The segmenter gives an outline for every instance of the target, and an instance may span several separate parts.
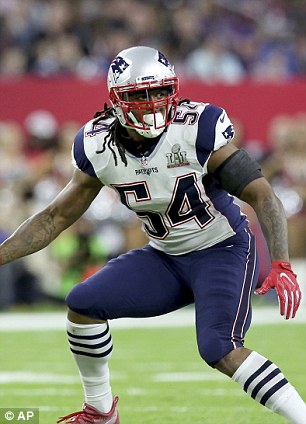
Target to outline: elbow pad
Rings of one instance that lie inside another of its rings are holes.
[[[263,177],[261,172],[261,168],[257,161],[251,158],[248,153],[244,150],[238,150],[230,156],[215,170],[213,174],[217,179],[221,185],[229,194],[239,197],[244,188],[251,182],[256,179]]]

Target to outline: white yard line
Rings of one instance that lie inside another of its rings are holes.
[[[66,323],[66,314],[63,310],[62,312],[25,312],[20,313],[16,312],[12,313],[8,312],[4,312],[0,313],[0,332],[9,331],[7,332],[26,330],[36,331],[61,330],[65,331]],[[194,311],[192,307],[188,307],[163,316],[143,319],[127,318],[110,321],[111,329],[153,327],[151,328],[166,327],[171,327],[194,326]],[[278,324],[285,323],[284,319],[280,316],[277,307],[257,307],[253,309],[253,325],[274,324]],[[295,319],[286,322],[290,325],[294,323],[306,323],[306,310],[304,308],[299,310]]]

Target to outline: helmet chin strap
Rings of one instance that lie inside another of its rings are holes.
[[[155,124],[158,127],[164,124],[165,124],[165,120],[161,112],[155,112],[157,113],[147,114],[143,116],[144,123],[148,125],[150,127],[149,129],[145,129],[130,127],[131,128],[141,135],[147,138],[154,138],[158,136],[164,131],[165,125],[161,128],[155,128]],[[129,117],[136,125],[140,126],[142,124],[137,121],[137,120],[132,112],[127,113]]]

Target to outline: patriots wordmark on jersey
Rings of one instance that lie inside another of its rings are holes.
[[[108,148],[101,153],[97,153],[104,141],[109,126],[114,118],[109,118],[93,127],[91,120],[81,129],[76,137],[72,151],[74,165],[85,173],[100,179],[103,184],[112,188],[118,192],[121,202],[134,211],[142,221],[152,246],[167,253],[177,255],[209,247],[233,235],[246,225],[246,218],[228,193],[219,187],[214,177],[207,172],[207,162],[212,152],[232,141],[234,134],[233,127],[224,109],[209,104],[197,103],[183,103],[178,107],[174,121],[168,126],[153,149],[146,155],[137,157],[126,150],[127,166],[120,160],[115,167],[112,152]]]

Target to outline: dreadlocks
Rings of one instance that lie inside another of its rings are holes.
[[[98,154],[103,153],[106,149],[108,147],[112,153],[116,167],[118,163],[116,151],[115,151],[114,147],[116,147],[118,151],[120,157],[123,163],[127,166],[127,160],[125,154],[125,150],[119,141],[116,134],[117,130],[117,127],[119,120],[117,116],[113,107],[108,107],[107,103],[104,103],[104,109],[95,113],[94,118],[92,125],[93,131],[95,127],[100,121],[110,118],[115,118],[109,126],[108,128],[106,137],[104,139],[101,149],[97,149],[96,152]],[[190,99],[184,98],[186,99],[180,99],[178,103],[180,105],[183,103],[190,103]]]
[[[180,100],[179,98],[178,105],[180,105],[184,103],[190,104],[190,99],[188,98],[181,98]]]
[[[117,117],[113,108],[108,106],[105,102],[103,111],[97,111],[94,116],[94,120],[92,124],[93,130],[97,124],[101,121],[108,118],[115,118],[113,122],[109,125],[106,136],[102,145],[102,149],[97,149],[96,152],[98,154],[103,153],[106,149],[107,146],[112,153],[116,167],[118,163],[116,151],[115,151],[114,147],[116,147],[118,151],[120,157],[123,163],[127,166],[127,162],[124,149],[117,138],[116,133],[117,126],[119,121]]]

